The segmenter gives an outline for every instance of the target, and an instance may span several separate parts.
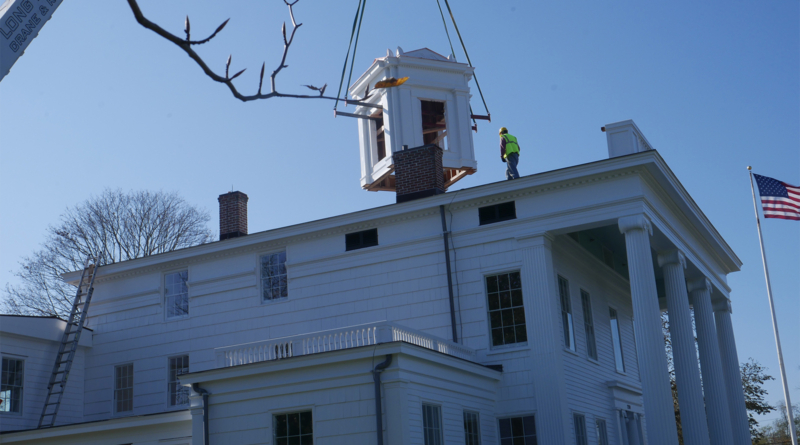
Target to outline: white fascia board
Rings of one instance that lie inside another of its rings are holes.
[[[185,410],[139,416],[124,417],[98,421],[89,422],[16,432],[10,432],[0,435],[3,443],[25,442],[35,440],[64,437],[101,432],[106,432],[131,428],[139,428],[181,422],[191,422],[192,418],[189,409]]]
[[[399,354],[411,356],[436,363],[441,366],[456,369],[463,372],[469,372],[478,376],[496,381],[502,380],[502,373],[479,364],[404,342],[391,342],[377,345],[353,348],[299,356],[283,359],[264,361],[254,363],[185,374],[181,376],[181,384],[185,386],[196,383],[201,384],[228,379],[246,377],[276,372],[296,370],[301,368],[316,367],[334,363],[384,356],[388,354]]]
[[[66,321],[56,318],[33,317],[6,315],[0,315],[0,334],[5,335],[9,335],[24,338],[30,338],[59,343],[66,328]],[[83,328],[88,331],[83,333],[79,341],[79,346],[88,348],[92,347],[92,331],[87,328]]]
[[[703,236],[708,239],[722,262],[732,271],[738,271],[742,263],[686,191],[655,149],[644,152],[612,158],[522,177],[513,181],[501,181],[402,203],[388,205],[229,239],[104,266],[98,269],[97,278],[98,283],[118,276],[126,276],[170,266],[174,262],[184,265],[216,257],[234,255],[262,249],[268,244],[282,243],[287,244],[295,241],[374,227],[382,222],[390,222],[418,215],[429,215],[433,212],[438,212],[438,205],[458,207],[494,195],[507,195],[529,189],[542,189],[565,186],[572,182],[611,174],[616,171],[643,168],[648,172],[685,214]],[[65,281],[75,284],[80,278],[80,271],[63,274]]]
[[[368,83],[371,85],[380,80],[377,77],[382,73],[387,66],[396,66],[414,68],[432,69],[442,71],[472,76],[474,72],[474,67],[462,63],[450,61],[447,62],[413,57],[409,56],[403,57],[387,57],[375,59],[373,63],[349,88],[350,93],[355,96],[356,92],[363,91]],[[409,79],[410,83],[414,79]]]

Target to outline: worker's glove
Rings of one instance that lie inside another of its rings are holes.
[[[504,164],[505,163],[507,162],[505,158],[501,156],[501,160]]]

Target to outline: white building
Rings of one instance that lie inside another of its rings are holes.
[[[685,444],[744,445],[750,441],[731,319],[727,276],[742,264],[632,121],[606,125],[609,159],[443,194],[452,178],[476,170],[468,119],[463,113],[461,84],[451,98],[434,77],[460,70],[465,84],[470,70],[422,49],[377,60],[396,78],[414,66],[416,79],[373,96],[386,120],[384,156],[378,160],[376,119],[361,120],[362,186],[392,178],[376,189],[396,189],[398,204],[247,235],[247,196],[237,191],[220,196],[221,241],[99,268],[88,327],[69,381],[70,404],[61,407],[56,428],[36,429],[55,350],[59,320],[2,316],[2,444],[481,444],[676,445],[677,437],[660,317],[662,310],[670,315]],[[414,117],[420,100],[444,102],[446,128],[454,129],[444,150],[429,146],[404,150],[407,138],[428,134]],[[699,354],[693,338],[690,305],[694,307]],[[352,88],[378,76],[371,68]],[[369,115],[375,111],[365,106],[358,113]],[[77,282],[80,271],[65,278]]]

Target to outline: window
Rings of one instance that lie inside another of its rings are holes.
[[[288,297],[288,292],[286,262],[286,252],[262,255],[260,259],[261,266],[262,297],[263,301],[274,300]]]
[[[276,415],[273,417],[274,422],[274,441],[275,445],[309,445],[313,444],[313,424],[311,411]]]
[[[166,301],[167,318],[171,318],[184,317],[188,315],[189,311],[188,288],[187,284],[188,278],[188,271],[185,270],[180,272],[166,274],[164,278],[165,297]]]
[[[23,391],[24,361],[19,359],[2,358],[2,371],[0,374],[0,412],[21,413],[22,397]]]
[[[568,280],[558,275],[559,292],[561,304],[562,320],[564,335],[565,347],[573,351],[576,351],[572,311],[569,290],[569,284]]]
[[[500,441],[500,445],[537,445],[535,421],[535,416],[527,416],[523,417],[519,417],[499,419]]]
[[[609,445],[608,437],[607,432],[606,423],[604,419],[596,419],[597,441],[598,445]]]
[[[573,413],[573,418],[575,434],[576,445],[588,445],[585,421],[585,417],[583,414]]]
[[[376,132],[376,137],[377,159],[376,163],[386,157],[386,153],[385,136],[383,114],[383,110],[381,109],[372,114],[371,117],[375,118],[373,121],[375,126]]]
[[[619,322],[616,309],[609,308],[610,321],[611,327],[611,332],[615,358],[616,370],[620,372],[625,372],[624,362],[623,358],[622,345],[620,333]]]
[[[115,377],[114,396],[115,412],[119,413],[131,411],[133,410],[133,363],[115,367]]]
[[[597,353],[594,328],[593,323],[593,318],[590,294],[581,289],[581,299],[583,312],[587,351],[587,355],[592,359],[597,360]]]
[[[435,405],[423,404],[422,407],[423,423],[424,445],[442,445],[443,443],[441,424],[441,408]]]
[[[184,356],[171,357],[168,359],[169,363],[169,379],[168,383],[169,401],[169,406],[174,406],[187,405],[189,402],[189,387],[180,386],[179,377],[189,372],[189,355],[182,355]]]
[[[446,141],[447,135],[445,111],[445,103],[432,101],[421,100],[422,127],[423,141],[425,145],[431,144],[439,146],[444,150],[448,149]]]
[[[485,277],[488,297],[488,304],[491,334],[493,346],[498,346],[517,343],[526,342],[527,338],[520,274],[518,271]]]
[[[463,415],[464,419],[465,445],[480,445],[481,443],[480,437],[479,414],[475,412],[464,411]]]
[[[345,235],[346,247],[346,251],[349,251],[378,245],[378,233],[377,229],[371,229],[369,230],[352,233]]]
[[[479,225],[483,225],[516,219],[515,201],[484,207],[479,208]]]

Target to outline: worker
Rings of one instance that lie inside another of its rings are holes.
[[[501,127],[499,131],[500,141],[501,160],[507,164],[506,177],[508,180],[513,179],[519,179],[519,174],[517,168],[519,157],[520,148],[516,137],[509,134],[506,127]]]

